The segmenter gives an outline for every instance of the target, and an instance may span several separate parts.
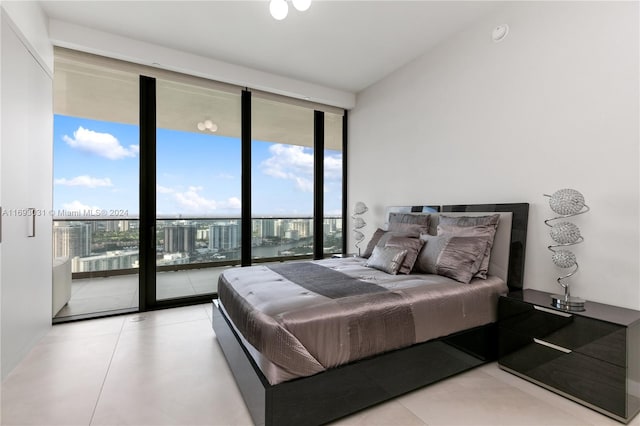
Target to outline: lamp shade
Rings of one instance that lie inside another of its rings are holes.
[[[583,195],[575,189],[560,189],[551,195],[549,202],[550,208],[556,213],[562,215],[574,215],[580,212],[585,207],[585,201]]]
[[[353,230],[352,234],[355,241],[359,242],[363,241],[365,237],[363,233],[357,230]]]

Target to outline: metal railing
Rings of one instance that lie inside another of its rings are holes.
[[[71,257],[73,279],[138,273],[139,264],[139,219],[135,217],[109,218],[82,217],[64,217],[53,218],[53,257]],[[156,262],[158,271],[171,271],[200,268],[228,266],[240,264],[240,219],[227,217],[159,217],[156,222]],[[252,262],[280,261],[313,257],[313,219],[309,217],[289,217],[252,217]],[[324,217],[324,252],[328,255],[342,252],[342,217]]]

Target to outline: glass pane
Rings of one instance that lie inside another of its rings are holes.
[[[54,148],[53,271],[53,314],[56,319],[77,315],[96,314],[125,309],[138,310],[138,223],[139,176],[138,75],[130,74],[72,61],[57,57],[54,81]]]
[[[306,108],[254,97],[252,103],[252,260],[296,257],[311,257],[313,253],[313,142],[314,111]]]
[[[241,148],[240,131],[240,95],[188,84],[157,80],[156,209],[157,213],[156,234],[156,263],[157,267],[156,288],[157,299],[184,297],[217,292],[217,276],[222,269],[239,263],[240,255]]]
[[[342,192],[343,174],[343,158],[342,154],[343,148],[343,116],[338,114],[326,113],[324,115],[325,126],[324,189],[324,223],[323,250],[326,255],[340,253],[342,252],[342,204],[343,196]]]

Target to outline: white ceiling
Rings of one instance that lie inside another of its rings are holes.
[[[298,12],[290,4],[288,17],[283,21],[276,21],[269,15],[268,1],[65,1],[47,0],[41,2],[42,9],[51,18],[210,58],[331,88],[357,93],[417,57],[495,7],[501,2],[467,1],[376,1],[314,0],[308,12]]]

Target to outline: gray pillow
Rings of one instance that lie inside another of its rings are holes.
[[[496,228],[500,218],[500,214],[492,214],[494,215],[480,216],[453,216],[439,215],[439,225],[455,225],[463,227],[474,226],[487,225],[491,225]]]
[[[428,228],[430,223],[430,214],[407,213],[403,213],[391,212],[389,215],[389,223],[398,223],[415,224],[424,226]]]
[[[438,275],[446,276],[462,283],[469,283],[474,277],[480,268],[487,245],[487,239],[479,237],[469,237],[453,236],[448,242],[439,256],[436,267]]]
[[[393,222],[388,223],[388,231],[393,232],[398,232],[406,234],[413,237],[418,238],[422,234],[428,232],[428,225],[415,224],[409,223]]]
[[[398,272],[404,274],[409,274],[413,268],[418,255],[425,242],[424,240],[417,238],[413,238],[396,236],[392,236],[385,244],[386,247],[398,247],[407,250],[407,253]]]
[[[382,247],[376,246],[366,263],[365,266],[374,268],[393,275],[396,275],[401,265],[403,260],[407,253],[408,250],[397,247]]]
[[[480,268],[475,276],[479,278],[486,279],[488,273],[491,251],[500,216],[499,214],[485,216],[460,216],[456,217],[446,216],[441,216],[438,227],[438,235],[475,236],[486,238],[487,244]]]
[[[394,236],[405,237],[419,238],[421,234],[420,233],[420,229],[410,229],[404,228],[404,231],[400,230],[392,231],[385,231],[379,228],[374,232],[372,237],[368,243],[366,248],[362,256],[364,258],[368,258],[372,255],[373,249],[377,246],[384,247],[389,239]],[[417,226],[415,225],[409,225],[412,226]]]
[[[414,272],[433,274],[437,274],[437,261],[438,257],[448,242],[449,242],[450,236],[445,235],[441,236],[435,236],[425,234],[420,237],[420,239],[426,242],[419,253],[415,263],[414,264]]]
[[[442,275],[463,283],[469,283],[480,267],[487,244],[486,238],[480,237],[461,237],[449,235],[441,235],[437,236],[425,235],[420,236],[426,243],[420,252],[414,266],[414,271],[418,272]]]
[[[374,232],[374,233],[371,238],[367,245],[367,246],[362,256],[362,257],[366,258],[370,257],[373,251],[373,250],[377,245],[380,240],[380,238],[387,232],[379,228]]]

